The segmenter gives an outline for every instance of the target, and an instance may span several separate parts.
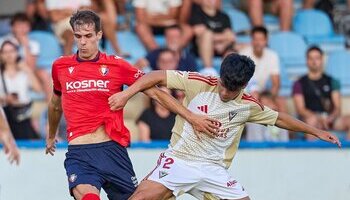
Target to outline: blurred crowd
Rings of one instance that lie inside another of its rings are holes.
[[[246,90],[265,105],[282,112],[289,112],[310,125],[327,130],[334,131],[342,138],[350,140],[350,116],[343,114],[341,101],[343,97],[340,91],[342,84],[335,78],[325,72],[325,60],[329,52],[316,45],[308,45],[305,53],[305,70],[294,81],[290,88],[290,94],[280,95],[282,68],[280,54],[269,47],[269,35],[276,32],[293,32],[293,18],[298,10],[317,9],[326,14],[335,27],[339,21],[339,15],[350,16],[350,1],[314,0],[295,1],[290,0],[87,0],[28,0],[24,11],[0,18],[0,64],[1,70],[0,93],[0,103],[4,109],[11,129],[15,139],[36,139],[45,138],[47,131],[47,103],[52,91],[50,64],[41,64],[38,59],[54,49],[48,45],[41,43],[34,37],[34,33],[43,32],[54,35],[59,45],[60,55],[74,54],[76,50],[72,30],[69,23],[70,16],[78,9],[90,9],[99,14],[102,20],[104,36],[101,45],[101,50],[108,51],[125,58],[138,68],[148,72],[152,70],[178,70],[199,72],[206,75],[217,76],[220,68],[220,62],[225,55],[235,52],[251,57],[256,65],[255,73]],[[142,94],[137,94],[125,107],[125,122],[132,134],[132,141],[168,140],[176,116],[156,102],[152,101]],[[295,139],[315,140],[311,137],[302,138],[297,135],[291,139],[289,132],[278,128],[247,124],[244,137],[247,141],[287,141]],[[235,27],[239,26],[240,21],[234,21],[229,13],[233,9],[238,10],[250,18],[251,29],[235,31]],[[63,118],[59,128],[59,138],[65,140],[65,122]],[[172,91],[162,87],[180,101],[184,98],[182,91]],[[277,20],[277,28],[268,24],[266,14]],[[124,41],[134,35],[141,45],[134,47],[135,41]],[[141,54],[133,53],[142,49]],[[346,40],[342,45],[346,48]],[[242,41],[242,36],[248,39]],[[346,33],[339,32],[346,37]],[[128,37],[121,37],[126,33]],[[124,44],[129,43],[129,47]]]

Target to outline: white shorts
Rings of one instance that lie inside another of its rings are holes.
[[[174,196],[179,196],[185,193],[190,194],[198,199],[208,199],[212,200],[221,199],[239,199],[249,196],[245,190],[228,172],[223,166],[210,163],[186,161],[163,152],[159,157],[156,168],[144,179],[160,183],[169,189],[173,191]]]

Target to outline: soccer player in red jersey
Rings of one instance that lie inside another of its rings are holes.
[[[71,195],[78,200],[98,200],[101,187],[105,190],[109,199],[116,199],[120,200],[127,199],[134,191],[137,185],[137,180],[130,160],[127,153],[126,148],[130,141],[130,135],[128,130],[123,124],[123,110],[113,111],[108,103],[108,98],[112,95],[121,91],[123,86],[132,84],[144,73],[133,67],[121,58],[117,56],[107,55],[98,50],[98,45],[102,35],[100,19],[93,11],[77,11],[71,18],[70,22],[79,51],[75,55],[61,57],[53,63],[52,73],[54,93],[49,104],[49,133],[46,143],[46,154],[55,154],[55,137],[59,121],[63,111],[67,122],[67,137],[69,144],[64,164],[68,178]],[[166,93],[154,88],[143,91],[148,95],[159,101],[166,107],[172,111],[179,114],[195,126],[198,132],[215,132],[215,127],[209,117],[193,114]]]

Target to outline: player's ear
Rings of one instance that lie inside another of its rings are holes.
[[[97,34],[98,39],[101,39],[103,34],[102,30],[101,32],[100,30]]]

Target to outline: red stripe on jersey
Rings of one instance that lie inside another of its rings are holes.
[[[247,94],[243,94],[242,99],[246,100],[251,101],[257,104],[261,107],[262,110],[264,110],[264,106],[256,99],[252,96]]]
[[[188,79],[197,80],[201,81],[213,86],[217,85],[217,79],[212,77],[206,76],[201,75],[197,73],[190,72],[188,78]]]
[[[187,79],[193,80],[197,80],[207,83],[209,85],[213,86],[217,85],[217,82],[212,82],[209,80],[203,78],[197,77],[190,77]]]

